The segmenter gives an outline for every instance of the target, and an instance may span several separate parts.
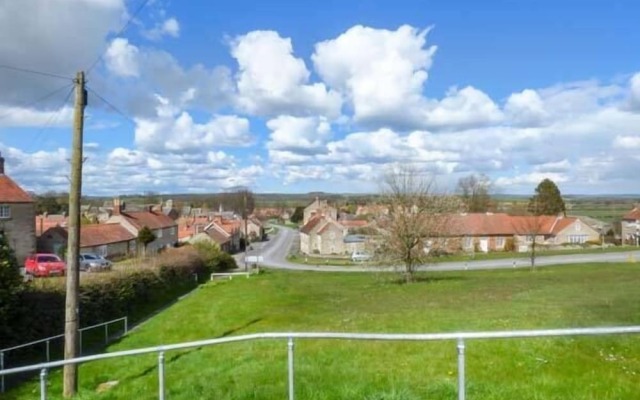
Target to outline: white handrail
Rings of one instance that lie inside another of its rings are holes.
[[[171,351],[236,342],[266,339],[329,339],[352,340],[389,341],[429,341],[452,340],[525,338],[569,336],[582,336],[620,334],[633,334],[640,333],[640,326],[627,326],[625,327],[602,327],[535,330],[468,332],[413,334],[356,333],[316,332],[269,332],[187,342],[106,353],[44,363],[8,369],[0,370],[0,376],[23,372],[59,367],[69,364],[78,364],[87,362],[113,358]]]

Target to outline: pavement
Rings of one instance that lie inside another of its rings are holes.
[[[252,249],[246,254],[250,256],[262,256],[263,260],[260,264],[261,268],[307,271],[342,272],[374,272],[393,271],[394,267],[385,266],[365,265],[343,266],[320,264],[303,264],[293,263],[287,260],[290,249],[297,237],[299,231],[289,228],[278,226],[278,233],[266,241],[251,244]],[[566,255],[536,256],[536,266],[566,265],[588,263],[618,263],[630,260],[640,260],[640,250],[639,251],[600,253],[593,253]],[[530,261],[526,252],[522,257],[514,258],[455,262],[441,262],[417,267],[417,270],[445,271],[480,270],[495,269],[530,268]],[[244,268],[244,262],[245,252],[235,255],[240,270]]]

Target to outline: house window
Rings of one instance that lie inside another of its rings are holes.
[[[0,219],[7,219],[11,218],[11,211],[10,206],[6,205],[0,205]]]
[[[464,248],[471,248],[472,246],[472,237],[466,236],[468,237],[464,237]]]
[[[503,237],[497,237],[496,240],[496,247],[499,248],[503,248],[505,243],[505,238]]]
[[[587,240],[587,235],[569,235],[568,238],[569,242],[573,244],[582,244],[586,242]]]
[[[532,243],[534,238],[534,236],[532,235],[527,235],[526,238],[527,243]]]
[[[163,234],[163,229],[158,229],[156,237],[159,239],[160,238],[162,238]]]
[[[176,228],[174,227],[172,227],[170,231],[170,235],[175,236],[176,234]]]

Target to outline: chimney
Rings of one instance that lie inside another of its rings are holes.
[[[0,152],[0,175],[3,175],[5,173],[4,168],[5,159],[2,156]]]
[[[120,198],[114,198],[113,203],[114,204],[113,209],[113,215],[120,215],[122,210]]]

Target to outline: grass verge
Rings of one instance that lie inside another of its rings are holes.
[[[420,282],[408,285],[398,284],[396,274],[340,274],[305,272],[268,272],[257,277],[208,284],[143,325],[134,333],[110,347],[111,351],[256,332],[283,331],[398,332],[408,333],[579,327],[640,324],[640,265],[628,263],[541,268],[534,272],[526,270],[426,273]],[[474,341],[467,342],[468,398],[485,399],[640,399],[637,383],[640,372],[640,337],[619,336],[615,337]],[[376,343],[303,340],[296,343],[296,390],[298,399],[454,399],[456,380],[456,354],[454,342],[414,343]],[[166,369],[167,399],[273,399],[286,397],[286,342],[261,341],[232,344],[168,353]],[[81,366],[79,399],[152,399],[157,397],[156,355],[109,360]],[[31,383],[7,394],[6,399],[26,399],[35,397],[37,385]],[[50,398],[60,398],[60,372],[51,373]],[[119,381],[115,387],[99,395],[96,388],[106,381]]]

